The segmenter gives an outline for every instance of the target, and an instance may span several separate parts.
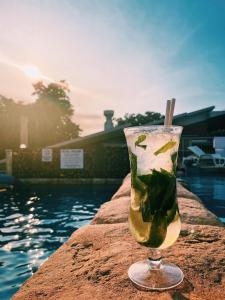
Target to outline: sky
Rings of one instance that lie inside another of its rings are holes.
[[[147,111],[165,112],[166,100],[175,97],[176,101],[175,114],[197,110],[208,106],[215,105],[217,110],[225,109],[225,0],[163,0],[159,1],[147,0],[44,0],[40,1],[28,0],[0,0],[0,94],[28,103],[34,101],[32,97],[32,84],[34,80],[26,76],[18,66],[29,64],[36,66],[44,76],[44,81],[65,79],[69,84],[71,89],[70,98],[75,110],[73,119],[83,130],[82,135],[84,135],[103,130],[104,123],[103,110],[108,109],[114,109],[116,118],[121,117],[126,113],[143,113]]]

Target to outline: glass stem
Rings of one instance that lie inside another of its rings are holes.
[[[161,251],[158,249],[151,249],[150,255],[148,259],[149,262],[150,270],[156,270],[160,269],[161,265],[162,258]]]

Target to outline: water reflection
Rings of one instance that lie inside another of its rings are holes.
[[[10,193],[6,191],[0,193],[0,276],[2,279],[0,282],[0,299],[6,300],[10,298],[24,281],[37,270],[37,269],[51,253],[61,245],[71,234],[76,229],[83,225],[88,223],[93,217],[100,205],[109,198],[116,190],[118,186],[97,186],[99,187],[84,186],[80,187],[76,186],[50,188],[45,185],[40,187],[35,187],[35,191],[31,191],[24,193]]]

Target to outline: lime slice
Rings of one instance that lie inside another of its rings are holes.
[[[134,211],[130,206],[129,221],[129,227],[132,234],[136,241],[140,243],[146,243],[148,240],[150,233],[151,223],[149,222],[143,222],[142,215],[143,214],[139,211]]]
[[[145,201],[145,200],[147,196],[147,188],[145,184],[137,177],[137,156],[130,151],[129,152],[131,168],[131,206],[133,210],[140,210],[141,202]]]
[[[138,211],[140,210],[143,197],[145,197],[145,194],[144,194],[137,189],[134,189],[132,186],[131,188],[131,206],[134,211]]]

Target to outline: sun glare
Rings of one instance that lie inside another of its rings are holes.
[[[21,67],[21,69],[27,77],[28,77],[34,80],[38,80],[42,78],[43,76],[39,69],[36,66],[32,65],[25,65]]]

